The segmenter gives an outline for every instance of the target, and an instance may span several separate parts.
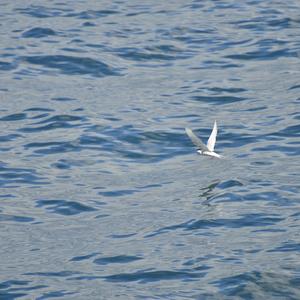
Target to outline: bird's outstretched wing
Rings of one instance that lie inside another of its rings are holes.
[[[189,137],[195,146],[196,145],[200,150],[204,151],[208,151],[208,147],[200,140],[201,139],[197,137],[190,128],[185,128],[186,133]]]
[[[217,123],[215,120],[214,125],[212,131],[207,143],[207,147],[209,150],[209,151],[213,152],[214,150],[215,145],[216,141],[217,131]]]

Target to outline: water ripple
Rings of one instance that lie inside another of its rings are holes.
[[[143,259],[143,258],[138,256],[122,255],[117,255],[119,256],[105,257],[99,258],[94,260],[93,262],[96,264],[101,265],[113,264],[117,263],[119,264],[128,263]]]
[[[251,227],[270,226],[275,224],[285,219],[275,215],[270,215],[270,216],[263,214],[253,213],[255,214],[248,214],[240,218],[230,219],[209,219],[195,220],[193,219],[186,222],[169,226],[163,227],[152,233],[145,236],[147,238],[162,234],[167,232],[176,230],[181,229],[185,231],[204,229],[208,229],[216,227],[235,228]]]
[[[146,283],[158,281],[171,280],[182,280],[186,281],[191,280],[196,280],[205,276],[206,273],[198,272],[178,271],[174,271],[163,270],[159,271],[140,271],[132,273],[124,273],[113,275],[103,277],[108,281],[115,282],[131,282],[138,281],[136,282]]]
[[[45,207],[48,212],[67,216],[76,215],[85,212],[89,212],[96,211],[96,209],[90,206],[85,205],[75,201],[63,200],[37,200],[36,208],[37,207]]]
[[[62,74],[71,75],[90,75],[94,77],[116,76],[120,75],[119,71],[115,68],[112,67],[107,64],[95,59],[87,57],[80,57],[61,55],[40,55],[38,56],[27,56],[23,57],[23,61],[30,64],[34,65],[38,65],[42,67],[41,71],[45,72],[46,69],[52,69],[56,70]]]
[[[22,37],[27,38],[41,38],[49,36],[55,36],[56,34],[56,32],[50,28],[35,27],[23,32]]]
[[[300,4],[299,0],[279,1],[211,1],[207,0],[169,1],[39,1],[1,1],[0,6],[1,25],[0,74],[0,123],[1,127],[0,142],[0,234],[1,246],[0,299],[48,299],[52,298],[81,299],[139,299],[299,299],[299,229],[300,225],[299,184],[299,89],[299,18]],[[183,128],[190,127],[206,141],[215,118],[218,122],[217,150],[227,159],[217,160],[199,156]]]
[[[0,186],[3,187],[9,187],[18,186],[22,184],[40,185],[49,184],[49,182],[45,181],[46,178],[39,175],[36,170],[32,169],[22,168],[14,168],[6,167],[5,164],[0,164]]]

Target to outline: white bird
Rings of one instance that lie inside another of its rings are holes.
[[[215,142],[216,144],[217,128],[217,123],[215,120],[214,125],[212,131],[206,145],[202,142],[200,138],[198,138],[190,128],[185,128],[186,133],[194,144],[198,147],[198,148],[197,152],[202,155],[214,157],[219,158],[223,158],[223,156],[218,154],[214,152]]]

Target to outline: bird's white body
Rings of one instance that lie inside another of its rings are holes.
[[[209,151],[205,151],[197,150],[197,154],[198,153],[201,155],[214,157],[219,158],[223,158],[223,156],[214,152]]]
[[[216,144],[217,128],[217,124],[215,120],[214,125],[211,134],[206,145],[195,135],[191,129],[187,128],[185,130],[187,134],[191,140],[198,148],[197,153],[207,156],[219,158],[222,158],[223,156],[214,152],[215,142]]]

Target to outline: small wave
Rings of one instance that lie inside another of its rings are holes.
[[[132,262],[143,259],[142,257],[137,256],[121,255],[117,255],[119,256],[104,257],[96,259],[93,262],[96,264],[100,265],[115,264],[124,264]]]
[[[206,272],[200,272],[178,271],[174,271],[163,270],[159,271],[140,271],[132,273],[122,273],[103,277],[105,280],[113,282],[132,282],[136,281],[144,283],[159,281],[170,280],[196,280],[205,276]]]
[[[8,142],[13,141],[22,136],[19,134],[8,134],[6,135],[0,135],[0,143]]]
[[[272,50],[260,49],[260,50],[249,52],[247,52],[243,54],[238,54],[228,55],[224,57],[236,60],[260,60],[264,61],[269,60],[274,60],[283,57],[297,57],[298,53],[293,51],[289,49]]]
[[[27,222],[32,222],[36,219],[30,217],[20,216],[13,215],[3,214],[0,213],[0,222],[22,222],[20,223]]]
[[[69,13],[64,16],[69,17],[74,17],[80,19],[88,20],[92,19],[96,19],[105,17],[113,15],[119,14],[119,12],[115,10],[85,10],[87,11],[83,11],[74,13]]]
[[[45,285],[40,285],[30,286],[28,285],[32,282],[31,281],[25,280],[9,280],[1,282],[0,283],[0,298],[9,300],[12,299],[16,299],[22,297],[31,297],[29,293],[32,290],[36,290],[48,287]]]
[[[121,57],[129,60],[138,61],[166,61],[182,59],[186,59],[192,56],[190,52],[182,49],[177,48],[172,45],[158,45],[160,46],[146,47],[143,49],[131,47],[120,48],[114,51]]]
[[[23,275],[32,276],[38,276],[55,277],[59,277],[57,278],[64,277],[69,277],[71,276],[80,274],[80,272],[75,271],[71,271],[65,270],[64,271],[52,272],[31,272],[23,273]]]
[[[9,71],[13,70],[17,68],[18,64],[16,60],[14,60],[10,62],[4,61],[0,61],[0,71]]]
[[[76,262],[80,261],[87,260],[99,254],[100,253],[91,253],[91,254],[80,256],[72,257],[74,258],[70,259],[70,261],[74,261]]]
[[[79,116],[71,115],[56,115],[45,119],[44,117],[48,117],[48,113],[43,115],[39,115],[32,118],[34,119],[39,118],[43,118],[43,120],[40,120],[36,122],[30,124],[31,126],[21,127],[23,128],[18,129],[18,131],[27,133],[34,132],[45,131],[59,129],[66,129],[81,126],[86,119],[87,118]],[[43,126],[32,126],[34,125],[42,125],[47,124]]]
[[[1,118],[0,117],[0,121],[16,121],[23,120],[27,118],[27,115],[24,113],[16,113],[18,114],[13,114],[5,116]]]
[[[190,97],[192,100],[204,102],[211,103],[215,105],[224,105],[233,103],[238,102],[240,102],[247,99],[245,98],[234,96],[192,96]]]
[[[38,56],[27,56],[23,57],[23,61],[30,64],[43,66],[43,68],[54,69],[63,74],[70,75],[89,75],[94,77],[115,76],[119,76],[120,74],[118,70],[100,61],[87,57],[80,57],[61,55],[42,55]],[[43,73],[47,70],[42,69]]]
[[[22,8],[16,8],[15,10],[16,12],[20,12],[22,14],[28,15],[32,17],[39,18],[45,18],[62,16],[66,14],[66,12],[69,12],[73,10],[60,7],[48,7],[40,5],[29,5],[28,7]]]
[[[37,200],[36,208],[37,207],[45,207],[48,212],[67,216],[76,215],[81,213],[88,212],[96,211],[97,209],[93,208],[93,207],[82,204],[78,202],[66,200]]]
[[[22,37],[27,38],[40,38],[50,36],[54,36],[58,34],[53,30],[49,28],[35,27],[33,28],[28,30],[24,32],[23,31]]]
[[[45,177],[39,176],[37,172],[33,169],[19,168],[13,168],[7,167],[3,164],[0,164],[0,186],[5,187],[19,186],[19,184],[23,184],[42,185],[49,184],[49,182],[45,181]]]
[[[223,295],[230,297],[230,299],[235,298],[239,298],[244,299],[246,294],[246,298],[252,299],[257,298],[257,294],[262,299],[271,299],[275,298],[284,299],[299,299],[299,279],[292,280],[290,275],[286,272],[267,272],[253,271],[251,272],[246,272],[236,275],[222,278],[218,280],[212,281],[213,285],[219,288]]]
[[[146,234],[145,238],[147,238],[162,234],[167,232],[176,230],[181,229],[185,231],[207,229],[217,227],[235,228],[238,229],[245,227],[251,227],[270,226],[282,221],[284,218],[279,217],[276,215],[269,216],[265,214],[255,213],[257,214],[248,214],[243,216],[239,218],[231,219],[212,219],[190,220],[186,222],[169,226],[163,227],[150,234]]]
[[[285,242],[284,245],[277,247],[273,249],[266,251],[269,252],[292,252],[299,253],[300,251],[300,245],[299,243]]]
[[[113,191],[108,191],[102,192],[98,192],[98,194],[103,196],[110,197],[118,197],[127,195],[131,195],[137,192],[139,192],[139,190],[115,190]]]

